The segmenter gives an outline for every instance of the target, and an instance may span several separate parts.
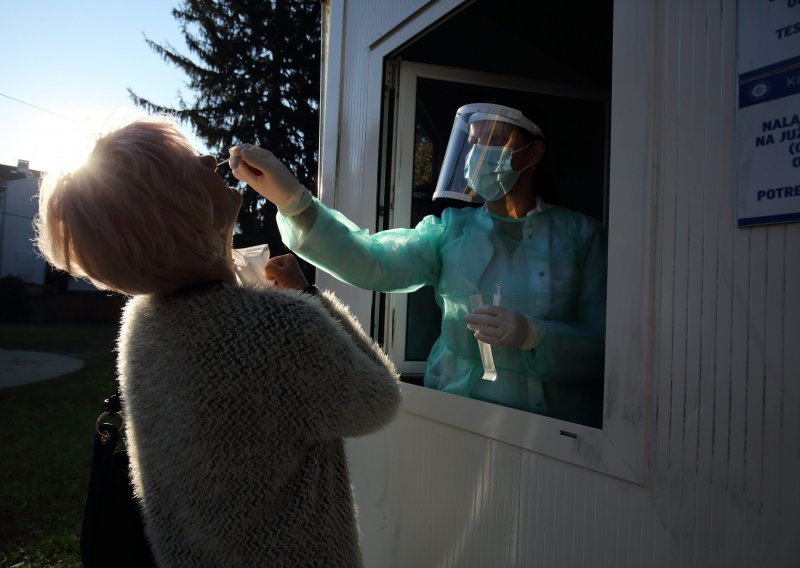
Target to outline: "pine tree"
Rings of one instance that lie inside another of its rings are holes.
[[[147,44],[167,62],[181,68],[188,77],[187,85],[195,96],[190,103],[179,97],[178,108],[165,107],[139,96],[129,89],[133,102],[151,112],[167,112],[192,125],[197,135],[219,156],[225,157],[232,145],[248,142],[267,148],[282,160],[305,186],[314,191],[318,153],[320,66],[320,2],[303,0],[240,0],[233,2],[218,0],[185,0],[171,13],[179,23],[191,56],[179,54],[170,44],[160,45],[146,38]],[[246,190],[234,242],[238,247],[267,242],[273,254],[282,254],[286,250],[280,239],[275,220],[275,207],[251,190]],[[228,173],[232,184],[236,180]]]

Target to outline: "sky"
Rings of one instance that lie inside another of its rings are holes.
[[[178,22],[171,16],[171,9],[179,4],[179,0],[39,0],[32,2],[0,0],[3,24],[0,36],[0,164],[16,166],[19,159],[28,160],[33,170],[52,171],[79,162],[90,146],[92,135],[132,114],[145,112],[133,104],[126,90],[130,88],[139,95],[158,104],[175,107],[180,93],[185,100],[192,100],[192,93],[186,86],[187,78],[181,70],[164,62],[145,42],[144,36],[162,45],[168,43],[182,54],[189,55]],[[185,124],[184,129],[201,153],[207,149]]]

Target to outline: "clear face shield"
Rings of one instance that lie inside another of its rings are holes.
[[[518,110],[494,104],[477,103],[464,106],[458,109],[433,198],[451,198],[472,202],[492,201],[508,193],[516,182],[523,170],[514,170],[511,164],[513,154],[528,147],[532,142],[521,145],[520,128],[540,138],[544,138],[541,130]]]

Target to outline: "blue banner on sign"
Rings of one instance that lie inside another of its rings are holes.
[[[772,224],[800,221],[800,213],[790,213],[786,214],[781,214],[755,217],[745,218],[741,218],[737,220],[737,227],[745,227],[757,225]]]
[[[778,99],[800,93],[800,57],[796,57],[740,74],[739,79],[739,108],[746,107]]]

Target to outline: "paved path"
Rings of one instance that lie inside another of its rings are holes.
[[[79,370],[84,366],[84,362],[78,359],[62,355],[30,351],[0,350],[0,388],[4,388],[26,384],[53,378]]]

